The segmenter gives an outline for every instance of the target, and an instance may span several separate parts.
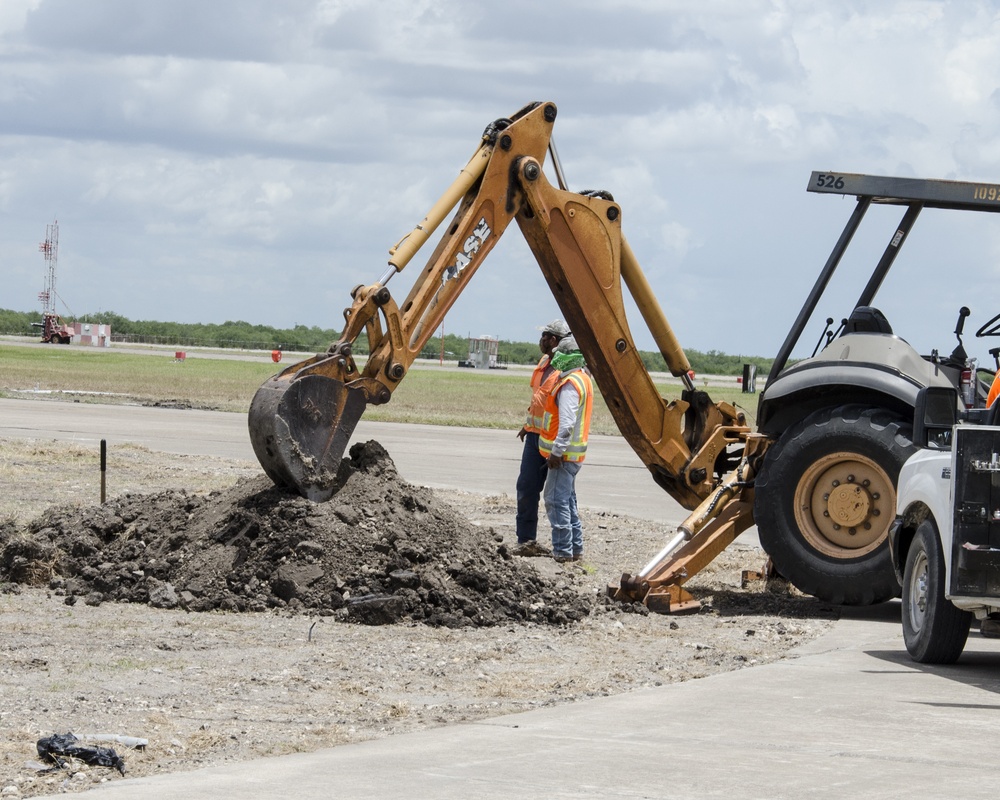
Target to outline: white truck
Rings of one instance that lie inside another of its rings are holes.
[[[914,419],[914,440],[921,448],[905,462],[899,475],[896,516],[888,534],[891,557],[901,587],[902,622],[905,645],[912,658],[920,663],[953,664],[963,652],[974,618],[979,620],[982,635],[1000,638],[1000,401],[988,409],[961,410],[955,392],[943,388],[922,391]]]

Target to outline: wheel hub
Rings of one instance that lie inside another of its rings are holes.
[[[855,528],[862,526],[870,516],[874,501],[866,488],[856,484],[843,484],[835,487],[828,495],[827,510],[831,519],[842,527]]]
[[[922,629],[927,608],[928,596],[928,561],[925,554],[920,552],[914,562],[909,588],[909,612],[910,624],[914,631],[918,631]]]
[[[895,508],[895,490],[890,478],[876,462],[857,453],[835,452],[818,459],[803,475],[796,489],[796,520],[803,535],[816,550],[835,558],[854,558],[874,550],[884,539]]]

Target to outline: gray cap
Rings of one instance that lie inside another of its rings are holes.
[[[567,335],[559,342],[555,349],[558,352],[568,354],[580,351],[575,336]]]
[[[570,331],[569,327],[565,321],[561,319],[557,319],[540,329],[544,333],[548,333],[560,338],[561,339],[569,335]]]

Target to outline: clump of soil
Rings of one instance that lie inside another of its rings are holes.
[[[585,618],[597,600],[542,575],[527,562],[513,557],[494,529],[474,526],[428,491],[403,482],[387,452],[375,441],[353,445],[337,476],[338,491],[328,503],[317,504],[274,486],[264,477],[242,479],[231,489],[200,495],[174,490],[150,495],[126,495],[98,507],[56,506],[47,511],[22,530],[11,524],[0,528],[0,579],[50,588],[66,595],[65,603],[123,601],[196,611],[260,611],[279,608],[331,616],[368,625],[408,620],[446,627],[490,626],[512,621],[561,624]]]

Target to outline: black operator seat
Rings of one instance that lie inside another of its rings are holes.
[[[893,334],[892,329],[887,319],[879,309],[869,306],[858,306],[852,312],[845,325],[843,335],[854,333],[876,333]]]

